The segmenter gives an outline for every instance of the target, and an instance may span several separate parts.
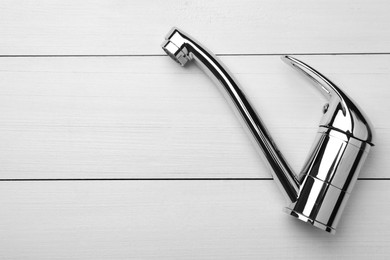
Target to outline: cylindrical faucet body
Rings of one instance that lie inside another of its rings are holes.
[[[371,147],[368,143],[349,136],[339,131],[324,127],[320,127],[319,131],[316,136],[316,139],[307,159],[306,163],[299,176],[300,184],[300,189],[297,200],[284,209],[288,213],[300,219],[329,232],[334,233],[341,215],[363,164]]]

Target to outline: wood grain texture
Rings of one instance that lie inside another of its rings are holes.
[[[5,1],[0,2],[0,36],[0,54],[6,55],[71,54],[96,54],[100,55],[125,54],[162,54],[159,46],[161,39],[172,26],[178,26],[194,35],[216,53],[236,53],[240,54],[267,53],[345,53],[390,52],[390,40],[389,19],[390,1],[379,0],[373,1],[309,1],[276,1],[272,0],[262,1],[178,1],[174,0],[154,1],[123,1],[119,0],[83,1],[72,0],[64,1]]]
[[[386,228],[390,207],[388,201],[388,183],[381,181],[359,181],[350,200],[335,237],[285,214],[281,210],[285,204],[273,181],[111,181],[83,182],[68,181],[64,182],[0,182],[0,195],[2,207],[0,218],[0,259],[51,259],[55,258],[70,259],[293,259],[325,259],[334,258],[347,259],[366,258],[385,259],[390,253],[390,229]]]
[[[259,157],[227,104],[211,81],[196,67],[181,68],[166,57],[123,57],[69,58],[2,58],[0,66],[1,79],[0,102],[0,138],[2,145],[0,160],[0,177],[4,179],[29,178],[238,178],[266,178],[270,176],[265,164]],[[275,56],[227,57],[222,58],[240,82],[294,168],[299,172],[315,136],[321,116],[321,107],[326,102],[315,88],[283,63]],[[299,57],[317,68],[336,82],[362,106],[374,123],[379,141],[370,154],[361,177],[366,178],[379,178],[390,177],[389,172],[381,169],[390,167],[387,155],[390,151],[390,125],[385,111],[390,111],[388,86],[381,83],[390,81],[390,55],[367,55],[363,56],[305,56]]]

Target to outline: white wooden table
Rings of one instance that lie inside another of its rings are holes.
[[[390,1],[171,1],[73,1],[1,1],[0,9],[0,259],[287,259],[356,259],[360,258],[387,259],[390,255],[390,159],[390,124],[388,113],[390,109]],[[282,213],[285,202],[273,181],[265,163],[261,160],[236,118],[212,82],[195,66],[181,68],[164,54],[159,45],[172,26],[178,26],[195,37],[218,55],[240,82],[292,166],[299,171],[315,135],[324,100],[311,84],[280,61],[279,55],[293,54],[317,69],[340,86],[361,106],[374,124],[377,135],[376,145],[368,158],[334,237]]]

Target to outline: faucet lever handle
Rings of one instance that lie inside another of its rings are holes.
[[[324,115],[319,125],[322,126],[340,131],[350,136],[369,143],[372,145],[373,137],[373,128],[367,117],[354,101],[347,95],[335,84],[316,70],[303,62],[291,56],[283,56],[282,60],[306,76],[313,81],[314,81],[321,91],[330,102],[324,106]]]
[[[340,92],[340,89],[332,82],[316,70],[303,62],[293,57],[289,56],[285,55],[287,56],[282,56],[281,59],[286,63],[302,73],[309,78],[314,81],[319,88],[325,96],[329,100],[333,97],[337,97],[337,96],[341,99],[340,95],[337,94]]]

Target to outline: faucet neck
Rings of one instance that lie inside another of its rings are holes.
[[[165,41],[162,46],[165,51],[175,60],[183,66],[190,60],[194,60],[216,84],[236,113],[244,126],[251,134],[252,139],[256,145],[255,145],[261,155],[264,156],[272,170],[273,177],[280,187],[286,198],[291,202],[297,201],[299,187],[299,182],[292,169],[276,145],[265,125],[250,103],[232,74],[214,54],[188,35],[174,27],[167,36]]]

